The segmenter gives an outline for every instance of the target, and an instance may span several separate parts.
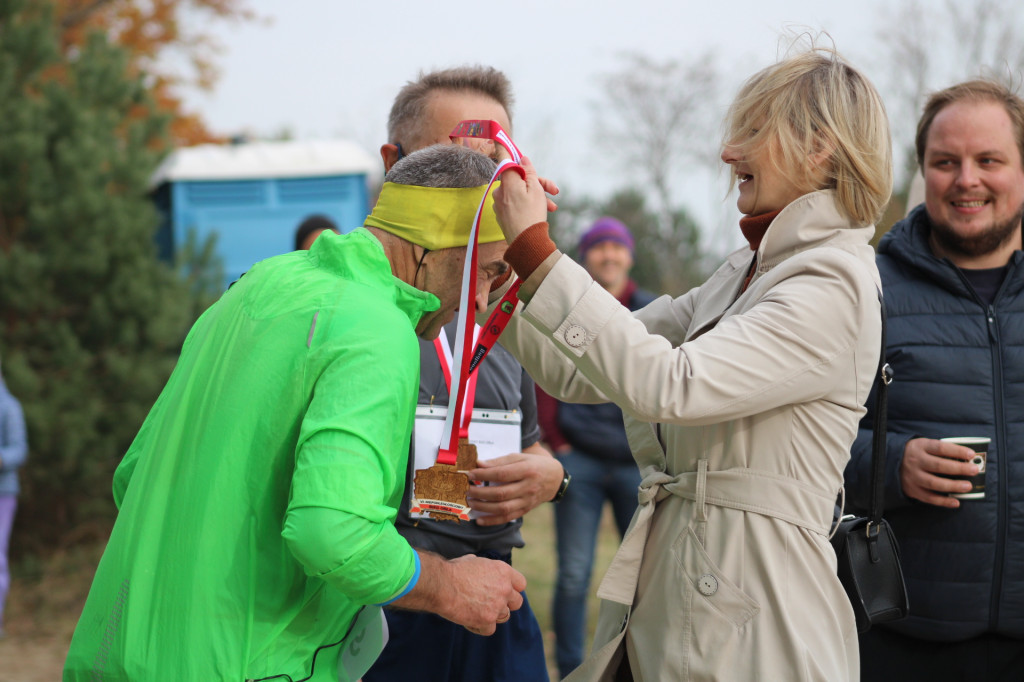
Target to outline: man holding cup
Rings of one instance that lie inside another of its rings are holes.
[[[886,356],[895,376],[889,392],[885,513],[897,536],[910,603],[910,617],[872,630],[861,636],[862,680],[1024,680],[1024,416],[1024,257],[1020,238],[1024,200],[1024,101],[998,82],[979,80],[956,85],[930,96],[918,125],[916,146],[925,186],[925,200],[879,241],[878,260],[888,316]],[[872,398],[867,400],[868,409],[846,473],[847,503],[863,512],[870,502]]]

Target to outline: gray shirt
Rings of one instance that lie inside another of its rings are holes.
[[[433,551],[447,558],[452,558],[488,550],[502,554],[510,553],[513,547],[522,547],[524,543],[520,533],[521,519],[498,526],[481,526],[472,521],[459,523],[426,519],[411,519],[409,515],[409,500],[414,472],[414,455],[410,453],[405,494],[396,520],[397,529],[415,548]],[[478,377],[474,407],[512,411],[517,410],[522,413],[521,434],[522,449],[539,441],[534,383],[511,354],[499,345],[495,345],[477,369]],[[418,404],[447,406],[450,397],[433,342],[420,341],[421,378]],[[453,348],[457,322],[446,324],[445,331]]]

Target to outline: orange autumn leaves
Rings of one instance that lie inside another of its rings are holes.
[[[147,86],[158,109],[171,117],[170,133],[173,146],[184,146],[220,140],[205,124],[197,114],[186,110],[181,94],[183,85],[211,89],[218,76],[215,60],[222,48],[209,27],[226,27],[258,19],[245,0],[54,0],[54,17],[60,28],[62,51],[70,58],[93,30],[101,30],[114,43],[128,51],[128,69],[135,75],[144,72]]]

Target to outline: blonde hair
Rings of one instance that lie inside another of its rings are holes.
[[[892,189],[892,156],[888,120],[881,97],[865,76],[844,61],[834,49],[816,47],[762,70],[746,81],[729,110],[726,121],[726,137],[723,144],[739,148],[743,155],[765,153],[765,158],[799,188],[808,192],[829,188],[834,189],[840,210],[857,225],[871,225],[879,219],[890,197]],[[824,150],[829,151],[829,160],[822,168],[809,163],[808,159]],[[819,179],[822,170],[827,179],[822,187]]]

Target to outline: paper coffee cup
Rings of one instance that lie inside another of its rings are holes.
[[[990,437],[947,437],[940,440],[953,443],[967,447],[975,451],[975,455],[971,462],[978,466],[978,473],[970,477],[951,477],[960,480],[969,480],[972,485],[971,491],[964,493],[950,493],[950,496],[961,499],[979,499],[985,497],[985,485],[987,458],[987,453],[990,443]]]

